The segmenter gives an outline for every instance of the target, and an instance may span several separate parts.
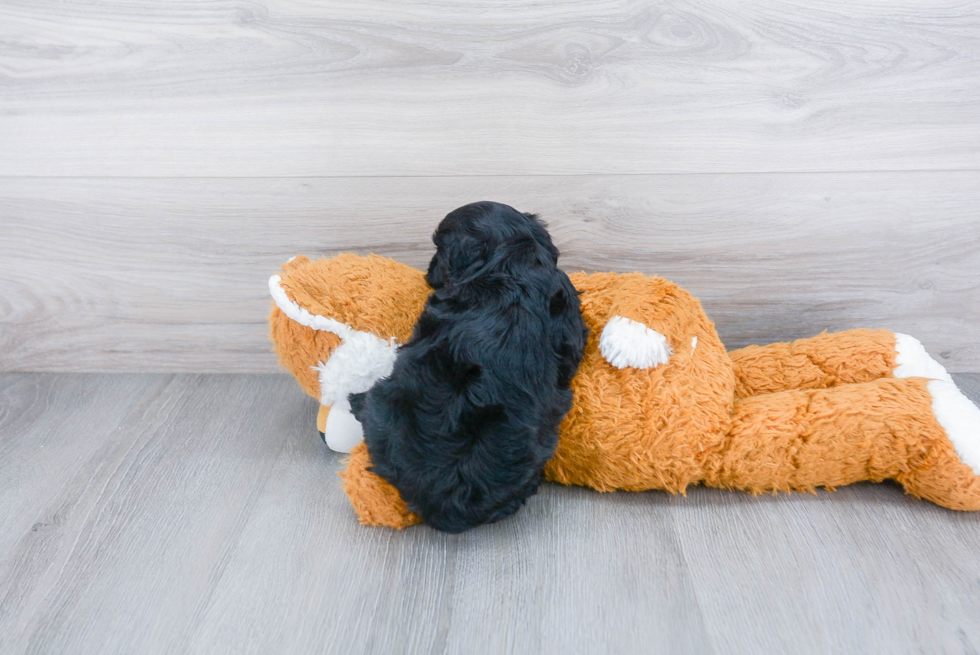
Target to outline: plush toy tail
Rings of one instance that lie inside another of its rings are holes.
[[[890,378],[823,389],[791,390],[736,400],[732,429],[713,470],[709,471],[705,484],[757,493],[771,491],[811,491],[818,487],[832,488],[864,480],[897,479],[909,493],[955,510],[980,510],[980,410],[955,387],[951,380],[915,377],[902,379]]]

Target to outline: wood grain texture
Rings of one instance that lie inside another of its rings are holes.
[[[308,430],[289,440],[263,496],[191,642],[193,652],[401,652],[410,653],[527,652],[628,652],[641,642],[657,651],[704,652],[707,644],[688,572],[665,510],[668,498],[659,496],[654,503],[635,502],[621,508],[616,530],[609,530],[608,517],[594,511],[593,495],[583,490],[550,489],[530,503],[518,521],[507,521],[456,537],[427,529],[398,531],[366,529],[358,524],[344,494],[340,493],[334,472],[343,470],[343,458],[322,449]],[[256,602],[241,603],[244,588]]]
[[[850,327],[886,327],[921,338],[932,355],[954,372],[980,369],[980,220],[980,172],[955,172],[438,178],[237,179],[0,179],[0,370],[275,372],[265,321],[269,308],[266,280],[290,256],[374,251],[424,269],[432,252],[430,234],[445,212],[474,199],[493,198],[540,214],[549,224],[566,269],[638,271],[670,278],[699,296],[729,348],[793,339]]]
[[[41,412],[22,402],[19,420],[37,424],[34,431],[71,411],[75,419],[44,439],[63,441],[79,458],[59,475],[20,476],[14,500],[29,492],[33,504],[27,512],[0,495],[0,514],[13,513],[11,547],[0,552],[0,652],[164,652],[181,649],[223,569],[290,427],[302,417],[296,386],[278,376],[265,379],[226,376],[169,378],[64,376],[55,379],[53,398],[67,398],[69,403]],[[50,458],[68,455],[38,448],[30,433],[5,420],[0,427],[1,443],[12,444],[24,466],[41,470],[53,469]],[[91,389],[129,387],[123,404]],[[45,386],[45,381],[32,375],[16,382],[22,387]],[[105,423],[103,418],[122,414],[126,418]]]
[[[555,174],[959,169],[980,167],[980,6],[968,1],[916,2],[766,0],[752,3],[619,0],[568,2],[431,0],[396,3],[385,0],[340,0],[326,4],[292,0],[182,2],[85,0],[68,4],[51,0],[11,0],[0,6],[0,176],[266,176]]]
[[[980,522],[975,514],[956,514],[903,495],[897,484],[858,484],[832,493],[821,492],[815,497],[789,495],[750,497],[702,488],[672,507],[672,517],[682,543],[712,646],[720,653],[836,653],[859,652],[875,653],[976,652],[980,638],[975,615],[980,599],[980,567],[975,548]]]
[[[344,458],[324,449],[312,429],[315,404],[284,376],[44,375],[0,374],[0,646],[1,652],[196,653],[463,653],[486,652],[585,653],[866,653],[973,652],[980,648],[980,557],[980,515],[952,512],[904,495],[896,484],[858,484],[830,494],[758,496],[693,487],[685,498],[657,492],[601,494],[580,488],[545,485],[517,515],[455,537],[417,526],[400,532],[359,526],[337,480]],[[980,401],[980,373],[953,376],[974,401]]]
[[[3,473],[0,478],[0,552],[9,554],[22,534],[58,529],[73,508],[70,501],[63,506],[57,506],[46,516],[37,515],[38,508],[51,504],[64,480],[79,475],[79,468],[103,456],[104,442],[90,435],[114,431],[144,398],[158,395],[167,382],[164,376],[104,376],[85,378],[70,375],[28,376],[0,376],[0,458]],[[95,406],[100,411],[86,411]]]

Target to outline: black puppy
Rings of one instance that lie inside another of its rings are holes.
[[[410,508],[436,529],[455,533],[511,515],[535,492],[541,481],[543,468],[556,449],[558,426],[572,405],[570,382],[582,358],[588,332],[581,317],[578,294],[566,274],[557,268],[558,252],[538,217],[495,202],[478,202],[449,213],[432,236],[437,248],[425,278],[434,289],[409,341],[399,350],[391,376],[378,381],[367,393],[350,396],[353,413],[362,425],[374,472],[395,486]]]

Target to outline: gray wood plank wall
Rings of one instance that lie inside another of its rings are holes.
[[[636,270],[669,276],[701,297],[729,347],[807,336],[828,329],[879,325],[914,334],[952,371],[980,370],[980,7],[978,2],[647,2],[405,2],[373,1],[314,3],[283,0],[196,3],[11,0],[0,5],[0,371],[275,371],[264,328],[266,278],[290,255],[374,251],[423,267],[431,251],[428,236],[443,214],[466,201],[494,198],[543,215],[551,226],[567,269]]]

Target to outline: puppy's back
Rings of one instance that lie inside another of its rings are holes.
[[[568,384],[580,360],[587,333],[581,318],[577,294],[566,275],[556,268],[552,255],[529,235],[518,235],[497,246],[485,264],[436,290],[429,299],[411,340],[400,350],[392,375],[376,384],[363,398],[351,398],[355,414],[362,423],[375,472],[394,484],[410,507],[436,528],[454,533],[513,514],[540,484],[543,468],[557,446],[557,428],[573,401]]]

